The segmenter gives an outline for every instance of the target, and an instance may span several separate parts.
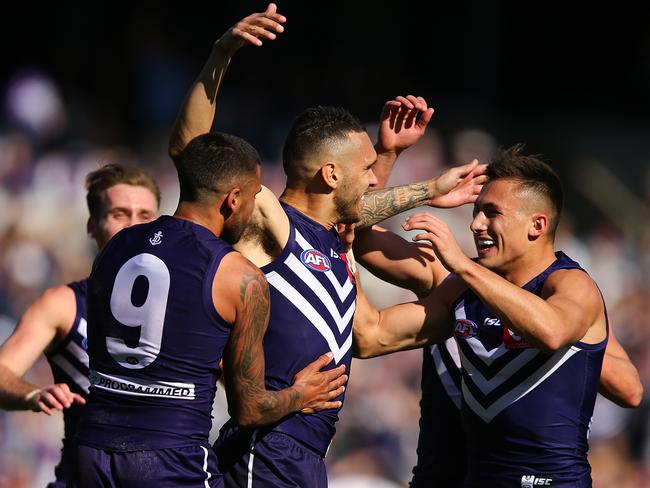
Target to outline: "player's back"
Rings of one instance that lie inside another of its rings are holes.
[[[91,393],[82,420],[78,438],[80,444],[111,451],[128,451],[182,447],[199,443],[206,446],[211,423],[211,406],[220,370],[218,364],[231,330],[213,307],[212,290],[213,279],[221,258],[233,249],[204,227],[178,218],[163,216],[153,222],[128,228],[117,234],[106,246],[95,262],[89,281],[88,300],[88,337],[91,375]]]

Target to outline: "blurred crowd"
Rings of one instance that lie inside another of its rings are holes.
[[[175,172],[166,154],[166,133],[145,142],[138,152],[122,146],[102,147],[64,137],[68,112],[53,82],[43,75],[33,75],[8,88],[5,122],[0,127],[0,332],[2,342],[10,334],[22,312],[46,287],[87,277],[96,249],[86,235],[85,175],[102,164],[112,162],[138,165],[148,169],[160,184],[163,196],[161,213],[172,213],[178,194]],[[590,435],[590,452],[595,488],[650,487],[650,349],[650,222],[647,217],[650,206],[650,179],[642,196],[626,189],[614,172],[600,171],[597,178],[582,178],[582,185],[593,185],[594,191],[580,189],[587,197],[599,188],[611,188],[628,197],[619,199],[617,213],[604,206],[598,223],[585,231],[577,225],[582,217],[581,208],[566,208],[556,246],[585,266],[601,287],[616,334],[638,368],[646,390],[646,399],[637,410],[624,410],[599,397]],[[405,487],[415,460],[419,414],[421,350],[364,361],[354,361],[349,389],[336,436],[326,459],[332,488]],[[62,417],[26,412],[0,412],[0,487],[39,487],[51,480],[62,433]],[[430,178],[451,165],[477,158],[488,162],[500,143],[485,130],[469,129],[444,137],[431,128],[424,139],[402,155],[388,184],[395,185]],[[391,286],[362,271],[362,283],[375,306],[384,306],[414,299],[411,293]],[[471,207],[434,212],[447,221],[469,256],[475,253],[469,227]],[[282,167],[278,158],[266,158],[262,181],[277,193],[283,186]],[[27,377],[38,385],[52,382],[48,364],[42,359]],[[215,429],[225,420],[223,394],[215,402]],[[400,227],[404,214],[386,221],[385,226],[409,239]],[[277,133],[277,155],[282,143],[282,135]],[[576,191],[570,181],[566,181],[566,192]],[[377,129],[370,123],[367,128],[372,136]],[[578,162],[563,161],[567,167]]]

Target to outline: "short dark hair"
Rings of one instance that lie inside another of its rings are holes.
[[[302,163],[315,151],[319,150],[323,145],[347,138],[350,132],[364,132],[365,130],[359,119],[344,108],[327,106],[318,106],[313,108],[309,108],[302,112],[295,120],[286,139],[283,150],[283,166],[288,179],[299,175]]]
[[[105,194],[106,190],[118,184],[125,184],[135,186],[141,186],[146,188],[152,192],[156,198],[157,205],[160,206],[161,194],[158,185],[152,176],[140,168],[132,166],[117,164],[106,164],[100,168],[89,173],[86,178],[85,186],[87,191],[86,200],[90,216],[96,220],[100,220],[102,216]]]
[[[217,132],[213,132],[194,137],[177,157],[175,161],[180,185],[180,201],[197,202],[206,202],[230,190],[232,185],[241,178],[249,178],[254,175],[260,162],[259,154],[249,143],[242,139],[233,135]]]
[[[550,227],[550,234],[554,234],[558,224],[563,204],[563,192],[560,178],[554,170],[537,155],[524,155],[524,144],[517,144],[509,148],[499,150],[493,162],[488,165],[486,173],[490,181],[501,179],[511,179],[519,182],[523,188],[531,190],[546,199],[555,213],[551,218]]]

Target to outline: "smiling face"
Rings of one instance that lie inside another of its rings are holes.
[[[473,233],[478,254],[478,263],[500,274],[505,274],[524,262],[523,257],[530,249],[534,242],[545,234],[547,218],[540,210],[539,199],[528,190],[522,187],[520,182],[512,179],[500,179],[488,183],[484,186],[474,206],[474,217],[470,227]]]
[[[347,224],[358,222],[361,218],[364,205],[363,196],[371,186],[378,182],[372,168],[378,156],[366,132],[363,132],[351,132],[346,142],[342,144],[336,157],[341,167],[342,177],[339,185],[334,192],[334,206],[338,215],[337,222]]]

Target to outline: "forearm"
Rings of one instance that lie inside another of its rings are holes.
[[[603,360],[600,379],[599,392],[604,396],[621,407],[628,408],[634,408],[638,406],[642,399],[644,392],[637,369],[632,363],[626,352],[617,340],[610,326],[610,333],[608,343]]]
[[[375,144],[375,149],[377,153],[377,160],[372,169],[378,181],[374,188],[378,190],[385,188],[387,182],[392,171],[393,166],[399,155],[399,152],[393,150],[385,151],[379,144]]]
[[[28,410],[32,408],[29,399],[29,394],[39,389],[39,387],[30,383],[26,382],[19,377],[12,371],[4,365],[0,364],[0,409],[7,410]]]
[[[364,206],[361,220],[356,224],[356,228],[362,229],[405,211],[427,204],[429,200],[438,196],[434,180],[425,181],[366,193],[364,197]]]
[[[576,339],[570,336],[561,317],[556,308],[540,297],[510,282],[471,260],[467,259],[466,264],[455,272],[476,294],[501,321],[503,326],[508,328],[535,347],[548,351],[554,351]]]
[[[170,140],[169,149],[170,156],[174,159],[194,137],[210,132],[216,111],[216,98],[224,76],[233,54],[222,47],[217,40],[207,61],[187,96],[182,107]]]

